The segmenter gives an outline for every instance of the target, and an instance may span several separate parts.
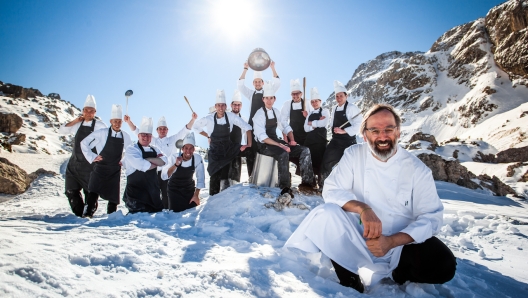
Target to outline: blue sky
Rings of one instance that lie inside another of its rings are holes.
[[[322,97],[326,98],[333,90],[333,80],[339,80],[346,83],[360,64],[388,51],[427,51],[438,37],[451,28],[485,16],[490,8],[503,2],[490,0],[446,1],[419,0],[413,1],[283,1],[275,0],[259,1],[223,0],[165,1],[104,1],[94,0],[16,1],[0,0],[0,81],[38,89],[45,94],[56,92],[63,98],[81,107],[87,94],[94,94],[98,105],[98,115],[108,122],[112,103],[125,105],[124,92],[129,89],[135,91],[129,102],[129,114],[137,125],[143,116],[153,117],[155,124],[160,116],[165,115],[169,125],[169,134],[177,132],[190,118],[191,113],[182,96],[186,95],[194,109],[202,118],[214,104],[216,89],[224,89],[229,102],[247,57],[255,47],[263,47],[276,63],[276,68],[283,84],[277,94],[276,108],[290,98],[289,80],[307,77],[307,89],[317,86]],[[249,101],[244,101],[243,114],[248,117]],[[199,145],[206,146],[206,139],[198,137]],[[247,83],[250,87],[253,75],[250,70]],[[264,72],[265,79],[272,77],[269,69]]]

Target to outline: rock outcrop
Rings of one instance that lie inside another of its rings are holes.
[[[8,83],[4,83],[0,81],[0,92],[2,92],[5,96],[9,96],[15,98],[22,98],[26,99],[30,98],[34,98],[38,96],[42,97],[43,95],[38,89],[30,88],[25,88],[21,86],[15,85]]]
[[[455,159],[446,161],[441,157],[435,154],[429,154],[423,153],[417,156],[420,160],[430,168],[432,172],[434,180],[444,181],[454,183],[458,185],[473,189],[481,188],[478,184],[472,181],[471,179],[477,178],[473,173],[467,170],[464,166],[460,165],[459,161]]]
[[[24,192],[28,189],[31,182],[30,178],[25,171],[16,165],[10,162],[6,159],[0,157],[0,193],[11,194],[20,194]]]
[[[430,143],[431,145],[427,148],[426,149],[433,151],[435,151],[438,146],[438,143],[433,135],[427,134],[421,133],[423,132],[419,132],[417,133],[416,133],[410,138],[409,143],[412,143],[416,141],[426,141]]]
[[[12,113],[0,113],[0,132],[12,133],[16,133],[22,126],[23,122],[22,118],[16,114]]]

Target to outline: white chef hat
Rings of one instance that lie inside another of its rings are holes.
[[[293,78],[290,82],[291,93],[292,92],[297,91],[301,91],[300,83],[299,79],[294,79],[293,81]]]
[[[240,92],[238,89],[236,89],[233,95],[232,99],[232,103],[236,102],[241,103],[242,103]]]
[[[190,144],[194,146],[195,146],[195,137],[193,132],[188,133],[184,138],[183,141],[183,145]]]
[[[311,88],[311,100],[313,100],[317,99],[321,100],[318,90],[316,87],[312,87],[314,88]]]
[[[122,119],[122,107],[121,105],[117,105],[113,104],[112,106],[111,115],[110,119]]]
[[[86,107],[90,107],[96,109],[96,102],[94,96],[89,94],[86,98],[83,108]]]
[[[274,84],[271,82],[265,82],[265,84],[263,86],[263,96],[266,97],[275,96]]]
[[[216,100],[215,104],[223,103],[224,105],[226,102],[225,95],[225,91],[222,89],[217,89],[216,94]]]
[[[169,127],[168,126],[166,120],[164,116],[161,116],[158,121],[157,124],[157,128],[161,126]]]
[[[336,80],[334,82],[334,90],[335,94],[342,92],[343,92],[347,93],[347,89],[345,87],[340,81]]]
[[[139,132],[140,133],[152,134],[153,128],[153,122],[152,118],[146,117],[144,116],[142,119],[140,127]]]
[[[254,71],[254,76],[253,80],[258,79],[263,79],[262,74],[262,72],[260,71]]]

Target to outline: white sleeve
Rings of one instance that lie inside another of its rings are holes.
[[[184,127],[176,134],[169,137],[169,141],[171,144],[175,144],[177,140],[179,140],[185,138],[186,135],[192,131],[189,128],[188,130],[186,125],[184,125]]]
[[[273,88],[275,93],[276,92],[277,92],[281,85],[281,83],[280,78],[276,77],[273,77],[272,80],[274,88]]]
[[[68,127],[66,127],[66,124],[62,124],[59,129],[59,133],[67,135],[68,134],[75,134],[79,128],[82,122],[80,122]]]
[[[291,106],[291,100],[289,100],[284,103],[281,110],[281,119],[284,119],[289,122]]]
[[[232,123],[237,126],[241,128],[242,131],[245,131],[252,130],[252,127],[240,117],[232,113],[229,113],[229,119],[232,119]]]
[[[323,109],[322,112],[322,116],[323,116],[326,118],[322,120],[318,120],[312,121],[312,126],[313,128],[322,127],[326,127],[328,123],[330,115],[327,109]]]
[[[304,127],[305,132],[311,132],[313,129],[313,120],[312,122],[312,126],[309,126],[308,124],[309,120],[308,120],[310,115],[312,114],[310,113],[309,113],[305,120],[304,124],[303,128]]]
[[[279,130],[283,132],[284,134],[288,134],[292,130],[287,119],[283,119],[282,114],[278,113],[277,114],[278,110],[276,112],[276,116],[280,118],[278,120],[277,118],[278,126]]]
[[[123,135],[123,139],[124,143],[123,151],[126,152],[126,148],[128,148],[132,143],[132,141],[130,135],[127,133],[122,131]],[[126,155],[122,154],[121,162],[124,166],[124,162],[125,156]]]
[[[415,243],[421,243],[439,233],[443,223],[443,212],[444,208],[436,189],[431,170],[425,166],[422,166],[416,170],[412,178],[413,182],[412,200],[414,221],[401,231],[402,232],[407,234],[413,238]]]
[[[109,129],[108,128],[108,127],[103,121],[97,120],[93,120],[97,122],[95,123],[94,127],[94,131],[99,130],[105,128]]]
[[[151,163],[144,159],[143,159],[141,150],[135,146],[133,145],[127,148],[125,155],[126,160],[127,164],[129,164],[135,169],[140,171],[145,172],[150,168],[151,164]],[[139,143],[138,146],[140,146]]]
[[[163,180],[167,180],[171,177],[168,176],[168,172],[169,168],[173,166],[175,164],[176,158],[177,156],[174,154],[167,158],[167,162],[168,161],[162,168],[161,166],[161,177]],[[177,168],[176,169],[177,171]]]
[[[343,129],[351,136],[354,136],[359,133],[359,131],[363,118],[359,109],[355,104],[348,104],[348,109],[347,107],[346,115],[347,117],[350,122],[351,126]]]
[[[324,199],[325,203],[333,203],[338,205],[341,207],[351,200],[358,200],[352,190],[354,179],[354,171],[353,162],[354,154],[353,145],[345,150],[341,159],[337,165],[332,171],[325,181],[322,195]]]
[[[158,148],[154,146],[151,147],[155,149],[156,155],[160,155],[160,154],[163,156],[159,157],[159,158],[165,162],[165,165],[167,165],[168,161],[168,157],[164,155],[162,151]]]
[[[192,128],[197,134],[200,134],[203,130],[204,132],[204,127],[207,126],[208,123],[207,116],[200,119],[195,122]],[[207,133],[213,133],[208,131]]]
[[[245,79],[239,79],[237,82],[237,87],[240,92],[248,99],[251,100],[254,92],[255,91],[245,86]]]
[[[205,173],[203,160],[200,155],[196,154],[195,155],[195,172],[197,181],[196,186],[196,188],[201,189],[205,188]]]
[[[254,134],[257,140],[263,143],[263,140],[268,138],[265,127],[265,117],[264,112],[262,109],[258,109],[253,118],[253,128]]]
[[[82,140],[80,144],[81,146],[81,150],[87,161],[91,164],[93,160],[99,155],[92,152],[91,149],[95,147],[100,141],[100,134],[99,130],[97,130],[88,135],[87,137]]]

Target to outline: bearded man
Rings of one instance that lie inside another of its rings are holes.
[[[309,252],[317,252],[321,251],[331,259],[341,285],[354,288],[359,292],[364,292],[364,286],[370,286],[387,277],[400,284],[407,282],[430,283],[438,284],[447,282],[453,278],[456,270],[456,259],[446,245],[434,236],[439,232],[443,222],[443,206],[438,196],[430,169],[416,157],[397,145],[400,135],[401,118],[390,105],[379,104],[369,110],[362,121],[360,131],[367,142],[349,147],[336,167],[327,179],[323,191],[324,204],[313,209],[292,235],[285,245]]]

